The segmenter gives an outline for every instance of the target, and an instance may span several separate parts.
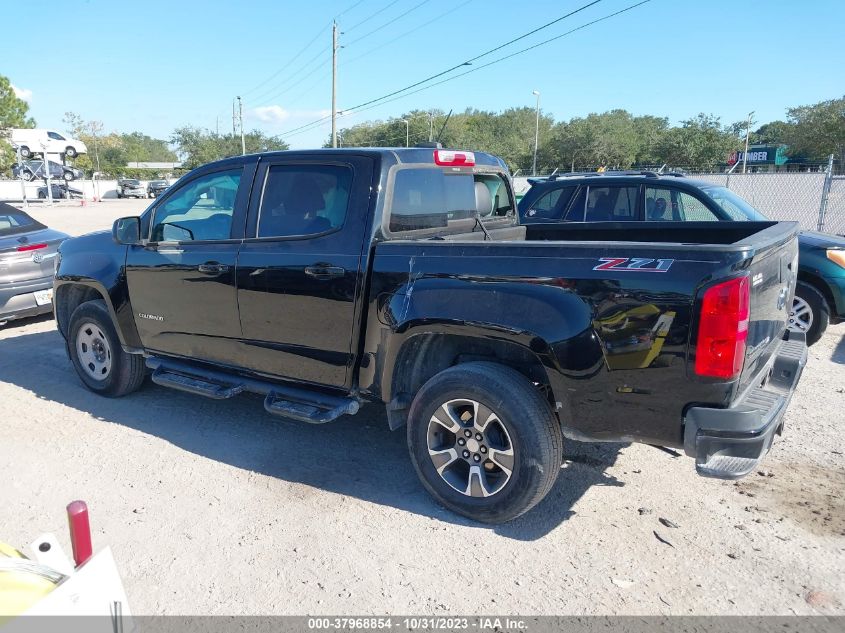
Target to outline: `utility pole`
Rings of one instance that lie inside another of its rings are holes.
[[[337,129],[336,125],[337,113],[337,103],[336,99],[337,93],[336,89],[337,85],[337,64],[338,36],[337,23],[333,20],[332,37],[332,86],[331,109],[331,131],[332,147],[337,148]]]
[[[432,111],[428,112],[429,118],[429,125],[430,129],[429,133],[429,137],[428,141],[431,142],[433,141],[433,125],[434,115]]]
[[[406,119],[400,119],[400,122],[404,123],[406,127],[406,148],[409,147],[409,121]]]
[[[537,97],[536,106],[535,136],[533,163],[532,175],[537,176],[537,156],[538,152],[539,130],[540,102],[540,91],[535,90],[531,93]]]
[[[232,115],[233,135],[232,133],[233,139],[236,135],[236,116],[235,101],[233,98],[232,107]]]
[[[243,123],[242,110],[242,101],[240,96],[237,97],[239,112],[239,116],[240,130],[242,150],[242,155],[245,155],[245,143]]]
[[[745,146],[745,150],[743,156],[743,174],[747,173],[746,172],[747,161],[747,157],[749,146],[750,128],[752,124],[752,117],[755,111],[751,111],[748,115],[746,131]]]

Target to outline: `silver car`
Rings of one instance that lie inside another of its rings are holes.
[[[0,202],[0,325],[10,320],[46,313],[52,310],[52,286],[58,247],[69,236],[45,226],[24,212],[8,204]]]

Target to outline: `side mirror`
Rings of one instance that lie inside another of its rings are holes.
[[[119,244],[130,245],[134,245],[140,243],[140,217],[136,216],[128,216],[116,220],[113,225],[112,234],[114,241]]]

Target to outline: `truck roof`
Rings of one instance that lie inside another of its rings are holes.
[[[238,164],[251,157],[272,158],[283,158],[289,156],[323,156],[327,158],[345,155],[366,156],[381,158],[386,158],[391,162],[409,164],[429,163],[434,164],[434,151],[438,149],[442,151],[471,151],[475,158],[475,165],[495,167],[507,170],[507,166],[502,159],[491,154],[469,150],[454,150],[450,148],[423,147],[373,148],[353,147],[355,148],[330,148],[261,152],[232,157],[209,163],[214,165]]]

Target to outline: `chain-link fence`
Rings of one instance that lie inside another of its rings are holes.
[[[727,187],[746,200],[770,219],[777,220],[799,221],[803,230],[818,230],[820,208],[827,175],[823,173],[757,173],[755,174],[695,174],[694,178]]]

